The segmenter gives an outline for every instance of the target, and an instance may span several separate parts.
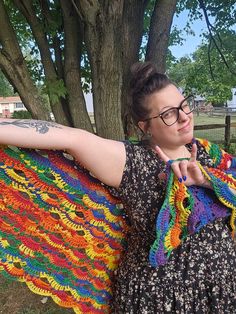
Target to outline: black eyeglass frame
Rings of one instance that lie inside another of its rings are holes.
[[[193,108],[190,112],[186,113],[182,107],[182,106],[186,100],[190,99],[188,98],[193,98],[194,96],[195,95],[190,95],[188,96],[182,100],[179,106],[177,107],[173,107],[169,108],[166,110],[162,112],[156,116],[148,118],[144,120],[141,120],[144,122],[149,121],[153,119],[155,119],[159,117],[160,117],[165,125],[170,126],[174,124],[178,121],[179,117],[179,111],[181,110],[187,115],[188,115],[194,111],[195,110],[194,106]],[[161,116],[170,110],[174,110],[172,109],[176,109],[178,110],[177,113],[177,117],[176,121],[171,124],[167,124],[164,120],[165,119]]]

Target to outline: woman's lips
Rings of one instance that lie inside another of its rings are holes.
[[[188,122],[188,123],[184,125],[184,126],[179,129],[178,128],[178,132],[185,132],[190,130],[191,126],[190,127],[190,122]]]

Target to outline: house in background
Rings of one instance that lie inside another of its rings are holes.
[[[196,95],[194,98],[194,102],[197,109],[197,113],[202,112],[208,113],[213,111],[211,110],[215,110],[215,109],[210,102],[206,102],[206,99],[203,97],[199,95]],[[232,95],[231,99],[226,101],[223,107],[223,103],[221,108],[220,106],[219,109],[225,108],[225,107],[230,109],[230,111],[236,111],[236,88],[233,88],[231,89]]]
[[[227,107],[232,109],[234,112],[236,109],[236,88],[232,88],[232,99],[227,101]]]
[[[0,117],[5,118],[11,118],[14,112],[17,111],[27,111],[19,96],[13,96],[11,97],[0,97]]]
[[[24,105],[21,100],[22,99],[18,96],[14,96],[10,97],[0,97],[0,117],[7,118],[11,118],[14,112],[19,111],[27,111],[26,107]],[[213,110],[213,108],[211,104],[207,104],[204,97],[199,96],[201,95],[196,95],[194,101],[198,112],[208,112]],[[88,112],[92,121],[93,124],[94,122],[93,111],[93,102],[92,95],[93,94],[89,93],[84,95]],[[236,88],[232,88],[232,99],[227,101],[226,104],[227,107],[232,109],[232,111],[236,111]]]

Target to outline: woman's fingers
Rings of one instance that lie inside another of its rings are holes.
[[[170,159],[162,150],[159,146],[156,146],[155,149],[157,154],[160,158],[161,159],[167,164],[170,163],[168,164],[172,167],[173,171],[178,178],[181,183],[182,181],[182,177],[181,172],[178,165],[178,162],[175,161]],[[159,176],[159,179],[161,179],[163,178]]]
[[[162,149],[158,146],[156,146],[155,149],[156,152],[159,157],[166,163],[171,159],[162,151]]]
[[[197,146],[195,142],[192,144],[191,154],[190,161],[192,162],[196,162],[197,158]]]
[[[189,160],[186,159],[188,158],[180,158],[175,160],[171,160],[162,150],[160,147],[156,146],[155,149],[157,154],[165,163],[170,165],[176,177],[178,178],[179,182],[181,182],[185,183],[187,180],[186,184],[190,184],[190,182],[195,182],[197,178],[199,175],[199,169],[197,163],[196,164],[197,158],[197,146],[195,142],[193,142],[192,146],[191,155]]]
[[[180,163],[178,162],[173,162],[171,166],[173,171],[177,178],[178,178],[179,182],[182,182],[183,180],[182,173],[180,167]]]
[[[189,161],[185,160],[184,160],[180,162],[179,165],[180,171],[182,176],[182,180],[185,181],[186,181],[186,180],[188,176],[188,165]]]
[[[182,161],[176,160],[171,160],[162,150],[159,146],[156,146],[155,149],[157,154],[165,163],[170,165],[176,177],[178,178],[179,182],[185,181],[187,177],[187,167],[188,161],[186,160],[180,160]],[[160,176],[159,179],[161,179]]]

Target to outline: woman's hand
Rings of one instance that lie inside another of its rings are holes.
[[[181,158],[176,160],[172,160],[164,153],[160,147],[156,146],[156,152],[158,155],[165,163],[170,165],[174,173],[178,179],[180,183],[184,183],[187,187],[188,186],[194,185],[204,187],[211,188],[211,186],[210,182],[206,179],[201,170],[196,159],[197,157],[197,146],[195,142],[192,146],[191,155],[189,159],[183,159]],[[163,179],[163,174],[160,174],[160,178],[162,177]]]

